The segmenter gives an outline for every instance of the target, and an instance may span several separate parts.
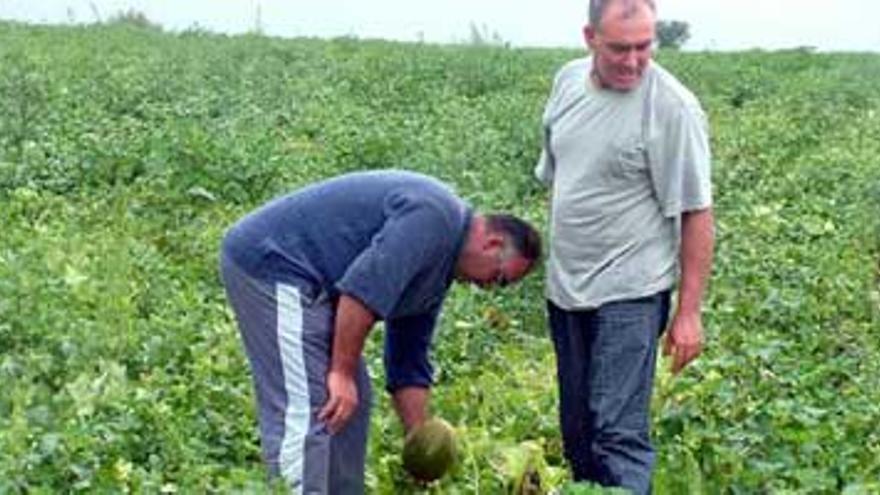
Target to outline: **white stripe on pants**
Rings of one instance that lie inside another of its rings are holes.
[[[279,283],[276,285],[278,342],[282,362],[285,387],[288,399],[284,423],[284,431],[279,458],[279,468],[282,476],[293,484],[295,493],[299,493],[303,478],[304,442],[309,427],[310,407],[309,391],[302,346],[303,318],[299,290],[293,286]]]
[[[221,271],[228,298],[234,310],[253,375],[259,416],[262,451],[270,477],[282,476],[293,493],[332,495],[364,494],[364,470],[371,398],[371,384],[363,358],[359,363],[357,379],[360,406],[346,428],[332,436],[314,415],[327,401],[326,377],[332,343],[334,303],[324,294],[305,283],[301,285],[294,281],[275,282],[257,279],[242,270],[225,255],[221,259]]]

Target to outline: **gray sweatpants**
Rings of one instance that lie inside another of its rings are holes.
[[[334,314],[333,302],[321,291],[302,281],[276,282],[272,283],[254,278],[246,273],[224,254],[220,261],[221,272],[227,295],[235,314],[251,368],[256,394],[263,457],[271,477],[280,476],[291,486],[292,493],[342,495],[363,494],[365,461],[371,399],[370,380],[363,359],[359,364],[357,380],[360,404],[356,413],[341,432],[332,436],[317,415],[327,399],[326,379],[332,345]]]

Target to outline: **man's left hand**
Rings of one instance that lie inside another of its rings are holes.
[[[699,313],[687,315],[676,314],[664,341],[663,354],[672,358],[671,370],[675,374],[679,373],[683,368],[701,353],[703,335],[701,317]]]

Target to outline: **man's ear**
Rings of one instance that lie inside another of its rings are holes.
[[[485,238],[484,248],[488,250],[489,249],[497,248],[500,249],[504,247],[505,241],[503,234],[499,233],[492,232],[488,232]]]
[[[582,29],[583,38],[586,45],[592,50],[596,34],[595,29],[591,25],[587,24]]]

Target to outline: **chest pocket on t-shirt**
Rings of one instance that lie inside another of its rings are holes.
[[[647,171],[647,149],[642,140],[637,137],[633,137],[616,146],[613,161],[614,174],[621,177],[627,178],[631,178],[644,175]]]

